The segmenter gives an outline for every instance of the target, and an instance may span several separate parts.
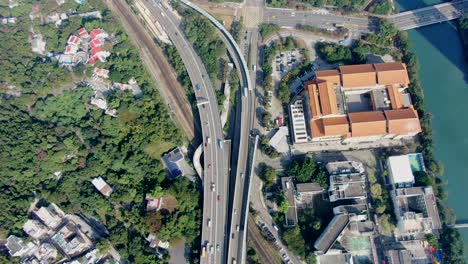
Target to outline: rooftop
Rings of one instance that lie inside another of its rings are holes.
[[[285,225],[287,226],[291,226],[296,225],[298,221],[297,216],[296,207],[295,209],[294,190],[294,184],[292,180],[292,177],[281,177],[282,189],[286,200],[288,201],[289,205],[288,211],[285,216]]]
[[[311,119],[311,127],[312,137],[336,136],[347,136],[349,133],[349,126],[347,118],[344,116],[337,117],[333,117],[316,119]]]
[[[388,121],[388,134],[419,134],[422,130],[417,112],[412,108],[407,108],[405,109],[401,109],[389,110],[383,111]]]
[[[324,254],[330,249],[342,233],[349,223],[349,216],[344,214],[338,214],[340,215],[335,215],[331,221],[314,244],[314,247],[320,252]]]
[[[52,203],[46,207],[42,207],[35,211],[34,212],[35,214],[39,219],[43,223],[50,228],[55,228],[61,223],[63,218],[65,215],[63,211],[58,207],[54,204]]]
[[[112,187],[101,177],[97,177],[92,180],[92,184],[94,185],[96,189],[100,191],[103,196],[109,197],[110,195],[113,191]]]
[[[296,189],[298,193],[299,193],[314,192],[312,193],[320,192],[324,191],[324,188],[317,183],[312,183],[312,182],[310,183],[300,183],[296,184]]]
[[[358,137],[378,135],[384,135],[387,133],[386,120],[384,115],[382,111],[368,111],[370,112],[365,112],[349,113],[348,116],[350,121],[351,127],[351,131],[352,137]]]
[[[174,177],[181,176],[183,173],[178,163],[184,160],[184,155],[179,147],[177,147],[171,151],[163,156],[163,159],[172,176]]]
[[[406,65],[400,62],[390,62],[386,63],[382,63],[374,64],[375,69],[377,73],[377,79],[379,84],[386,85],[400,84],[404,86],[408,86],[409,82],[409,78],[407,72]]]
[[[346,66],[344,65],[339,67],[341,73],[342,85],[343,88],[349,88],[366,87],[375,86],[377,83],[376,74],[372,64],[362,64],[358,65],[350,65]]]
[[[387,163],[388,170],[389,172],[390,182],[395,185],[406,184],[414,184],[415,180],[408,156],[406,155],[400,155],[398,156],[392,156],[388,158]]]

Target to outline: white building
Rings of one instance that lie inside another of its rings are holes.
[[[42,207],[35,211],[34,212],[34,213],[39,219],[43,223],[48,227],[52,229],[58,227],[61,223],[65,214],[59,207],[52,203],[50,205],[46,207]]]
[[[28,219],[23,226],[23,228],[24,232],[28,234],[30,236],[35,239],[39,239],[44,236],[49,232],[49,229],[44,225],[40,222],[38,220]]]
[[[94,179],[93,178],[92,183],[95,187],[97,189],[101,192],[101,194],[107,197],[111,196],[110,195],[113,191],[111,187],[100,177],[98,177]]]
[[[392,156],[388,158],[387,163],[388,171],[391,184],[397,188],[404,187],[411,187],[415,183],[415,179],[412,171],[408,155],[401,155],[399,156]]]
[[[299,99],[295,101],[290,105],[290,118],[292,122],[292,128],[294,139],[294,143],[303,143],[308,141],[307,131],[304,113],[303,100]]]

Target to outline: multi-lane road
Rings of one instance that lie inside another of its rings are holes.
[[[265,8],[263,12],[263,23],[272,23],[287,27],[294,27],[299,24],[304,25],[311,25],[322,28],[327,28],[334,29],[335,24],[340,24],[347,27],[351,27],[355,30],[363,32],[374,31],[378,25],[378,20],[374,18],[345,16],[337,15],[330,13],[322,12],[300,11],[292,9],[287,9]]]
[[[147,9],[162,26],[165,30],[178,51],[184,63],[192,83],[195,93],[199,110],[203,137],[204,159],[203,187],[204,191],[202,227],[202,246],[204,251],[202,259],[202,263],[223,263],[225,256],[225,245],[228,192],[229,150],[230,149],[229,142],[224,142],[224,138],[221,123],[217,101],[214,90],[204,65],[191,44],[185,36],[181,29],[180,21],[165,3],[158,1],[142,1],[145,5]]]
[[[459,1],[454,1],[423,8],[418,9],[405,12],[393,15],[388,17],[388,21],[392,22],[398,29],[403,30],[413,29],[419,27],[433,24],[455,19],[461,16],[468,11],[468,0],[457,0]]]

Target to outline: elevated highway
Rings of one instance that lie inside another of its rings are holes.
[[[230,142],[225,142],[223,134],[217,100],[209,76],[203,63],[181,29],[181,22],[163,1],[140,1],[154,18],[161,24],[179,53],[190,77],[197,101],[203,137],[204,167],[202,180],[204,192],[202,226],[202,247],[203,252],[202,263],[222,263],[225,256],[225,240],[227,229],[226,220],[227,216],[229,164]]]
[[[252,144],[249,139],[249,135],[253,125],[255,111],[254,107],[255,101],[254,87],[251,82],[249,71],[244,57],[236,42],[228,31],[212,16],[204,10],[187,0],[179,0],[183,3],[201,14],[210,20],[217,29],[222,33],[222,37],[227,46],[228,50],[232,57],[237,68],[240,72],[241,86],[238,103],[239,107],[236,110],[236,118],[232,142],[231,167],[231,190],[230,209],[228,215],[229,232],[225,242],[228,246],[227,251],[227,256],[223,262],[232,263],[237,262],[242,263],[245,255],[245,243],[247,232],[246,221],[248,212],[249,178],[250,172],[248,162],[249,152],[249,148]],[[202,258],[202,263],[205,263]]]

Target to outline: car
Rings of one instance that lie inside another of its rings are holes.
[[[220,247],[218,243],[216,246],[216,250],[219,252],[220,251]]]
[[[279,231],[279,228],[274,224],[272,224],[273,228],[277,231]]]
[[[234,209],[234,214],[237,214],[237,209]]]
[[[211,219],[208,219],[207,221],[207,225],[210,229],[211,227]]]
[[[210,248],[210,254],[213,254],[214,250],[213,249],[213,245],[211,245]]]
[[[219,194],[217,197],[217,200],[220,204],[221,200],[221,196]]]
[[[211,184],[211,191],[214,192],[215,190],[215,184],[213,181]]]
[[[201,90],[201,88],[199,84],[196,85],[196,90],[199,91]]]
[[[241,173],[240,175],[243,180],[244,177],[244,173]]]
[[[239,232],[240,228],[240,226],[238,225],[236,225],[236,231]]]
[[[208,169],[211,169],[211,164],[208,164]]]

